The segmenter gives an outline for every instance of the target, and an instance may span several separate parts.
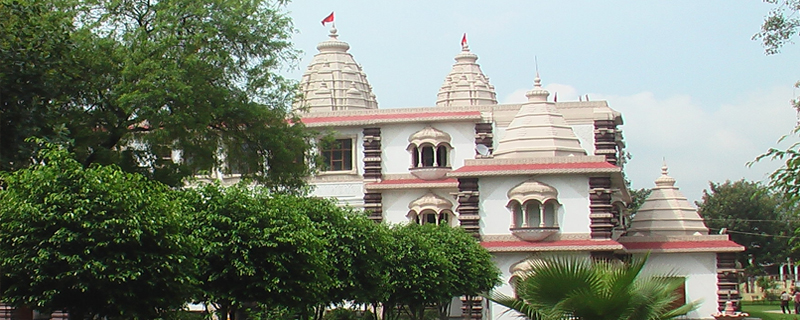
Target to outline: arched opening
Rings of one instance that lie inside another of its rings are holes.
[[[544,220],[543,225],[546,227],[552,227],[557,226],[556,206],[557,204],[555,200],[550,200],[545,203],[543,216]]]
[[[434,148],[431,146],[423,146],[421,150],[421,157],[422,167],[433,167],[434,165]]]
[[[511,207],[513,214],[513,224],[515,228],[520,228],[523,226],[525,219],[524,221],[524,216],[523,212],[522,207],[518,202],[512,200]]]
[[[419,148],[415,146],[413,146],[412,155],[412,167],[417,168],[415,167],[419,167],[419,161],[420,163],[419,154]]]
[[[538,201],[532,200],[534,201],[529,201],[525,203],[525,211],[527,226],[530,227],[538,227],[542,224],[541,217],[541,205]]]
[[[448,150],[446,146],[442,145],[441,145],[437,148],[436,157],[436,165],[439,167],[447,167],[448,165]]]

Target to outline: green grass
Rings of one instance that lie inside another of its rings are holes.
[[[757,305],[744,303],[742,306],[742,311],[749,313],[751,318],[760,318],[764,320],[800,320],[800,315],[794,314],[786,314],[780,313],[780,305],[776,303],[777,304],[759,304]],[[793,308],[793,304],[789,306]],[[772,312],[766,312],[768,311],[774,311]]]

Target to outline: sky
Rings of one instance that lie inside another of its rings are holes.
[[[788,44],[779,55],[766,56],[760,42],[752,39],[772,5],[757,0],[591,1],[453,1],[297,0],[287,8],[297,30],[292,40],[303,58],[284,74],[298,80],[316,51],[316,44],[327,39],[328,29],[320,21],[333,11],[340,40],[350,43],[350,52],[365,71],[381,108],[435,106],[436,95],[459,52],[462,34],[466,32],[471,51],[478,55],[482,70],[495,87],[499,103],[525,102],[524,92],[533,87],[537,60],[543,85],[561,101],[575,100],[588,94],[591,100],[606,100],[611,108],[622,112],[625,124],[621,126],[631,158],[624,168],[633,188],[652,188],[665,160],[679,188],[690,201],[700,200],[709,183],[740,180],[766,181],[769,173],[780,166],[781,162],[760,162],[748,168],[747,163],[772,147],[786,147],[792,140],[778,144],[779,139],[790,132],[797,123],[797,114],[789,103],[800,91],[792,86],[800,79],[800,44]]]

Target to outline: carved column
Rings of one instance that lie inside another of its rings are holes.
[[[468,232],[470,232],[475,238],[480,239],[480,232],[479,199],[478,178],[458,178],[458,185],[459,190],[458,195],[458,205],[457,210],[459,214],[460,225]]]
[[[363,131],[364,175],[364,179],[376,179],[374,180],[382,179],[381,128],[364,128]]]
[[[459,215],[460,224],[466,231],[471,233],[476,239],[480,240],[480,222],[479,207],[480,195],[479,191],[478,178],[458,178],[458,204],[457,211]],[[462,319],[482,319],[484,299],[478,296],[461,296],[462,308]]]
[[[732,301],[735,309],[739,311],[741,298],[738,288],[738,278],[737,280],[738,269],[736,269],[736,258],[735,253],[717,253],[716,259],[717,263],[718,310],[721,311],[724,309],[726,301]]]
[[[611,239],[612,234],[612,230],[614,226],[613,221],[612,206],[611,202],[612,198],[612,192],[611,188],[612,184],[610,177],[590,177],[589,182],[590,192],[589,196],[590,200],[590,219],[591,223],[590,227],[592,239]]]
[[[609,163],[617,165],[618,161],[617,138],[619,136],[616,124],[613,120],[595,120],[594,125],[595,155],[604,156]]]
[[[475,123],[475,145],[482,145],[486,146],[489,150],[490,155],[493,151],[493,130],[492,123]],[[479,154],[476,149],[476,158],[482,158],[483,156]]]
[[[382,213],[382,194],[379,192],[366,192],[364,195],[364,209],[368,214],[368,218],[378,223],[382,222],[383,218]]]
[[[364,175],[363,176],[365,180],[378,181],[382,179],[382,159],[381,128],[363,128]],[[364,209],[369,214],[369,218],[374,221],[379,223],[383,221],[382,210],[382,194],[379,192],[366,192],[364,195]]]

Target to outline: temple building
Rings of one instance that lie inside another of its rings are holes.
[[[620,127],[624,117],[604,101],[552,101],[537,73],[524,104],[498,104],[494,87],[477,62],[478,58],[464,42],[436,97],[431,97],[431,107],[380,109],[365,72],[348,51],[351,46],[340,39],[334,27],[327,40],[321,42],[300,83],[303,99],[296,105],[307,127],[331,130],[335,141],[320,150],[326,162],[323,170],[310,179],[316,196],[336,198],[341,204],[364,209],[376,222],[459,225],[473,234],[494,257],[504,284],[498,290],[511,295],[510,279],[525,270],[529,260],[552,255],[568,255],[608,259],[651,253],[646,272],[672,271],[687,280],[681,293],[687,302],[702,300],[700,307],[685,316],[691,319],[710,319],[728,299],[738,301],[734,253],[745,249],[722,235],[711,235],[697,211],[680,192],[664,166],[651,194],[633,219],[625,208],[630,200],[624,177],[625,145]],[[485,319],[513,319],[516,315],[478,298],[454,302],[451,314],[455,319],[468,311]]]

